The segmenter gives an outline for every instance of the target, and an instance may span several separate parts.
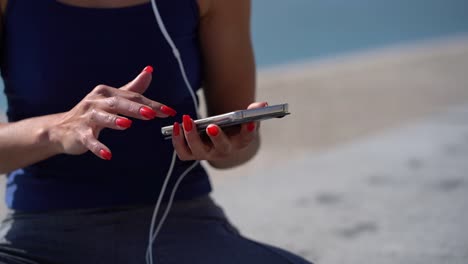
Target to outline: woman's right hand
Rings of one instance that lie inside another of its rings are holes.
[[[104,85],[98,85],[80,102],[70,111],[56,115],[52,127],[49,132],[49,137],[58,152],[63,153],[77,155],[82,154],[89,150],[99,157],[106,160],[110,160],[112,156],[110,149],[98,140],[99,135],[102,129],[107,128],[118,130],[123,130],[127,129],[131,126],[132,121],[125,117],[130,117],[145,120],[150,120],[156,117],[164,118],[170,116],[174,116],[177,112],[171,108],[160,103],[149,99],[141,95],[148,87],[152,78],[152,67],[148,66],[132,81],[124,86],[117,88]]]

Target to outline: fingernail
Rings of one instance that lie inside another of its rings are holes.
[[[132,120],[124,118],[117,118],[115,122],[117,126],[124,128],[129,128],[132,124]]]
[[[264,107],[265,107],[269,106],[268,102],[264,102]]]
[[[173,126],[173,132],[174,136],[179,136],[180,134],[180,126],[178,122],[175,122]]]
[[[112,154],[108,151],[104,149],[101,149],[100,152],[101,157],[106,160],[111,160],[112,156]]]
[[[153,71],[153,67],[151,66],[147,66],[142,70],[149,73],[152,73]]]
[[[249,122],[247,125],[247,129],[249,132],[253,132],[255,129],[255,123],[253,122]]]
[[[172,116],[174,116],[178,113],[175,110],[167,106],[164,105],[160,107],[161,112],[167,115]]]
[[[209,135],[214,137],[218,135],[219,134],[219,130],[217,126],[211,125],[207,127],[207,132]]]
[[[192,121],[189,115],[183,115],[183,122],[184,130],[188,132],[192,130]]]
[[[142,116],[149,119],[152,119],[156,117],[156,112],[150,108],[145,106],[141,107],[139,111]]]

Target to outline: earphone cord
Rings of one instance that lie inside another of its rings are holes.
[[[197,118],[199,118],[198,107],[198,103],[197,98],[188,79],[181,57],[181,55],[175,44],[169,34],[162,19],[160,14],[155,0],[151,0],[152,8],[158,25],[165,39],[169,45],[172,49],[173,54],[177,61],[179,66],[179,69],[183,78],[185,85],[189,92],[192,98],[195,109],[197,114]]]
[[[169,200],[167,204],[163,214],[155,230],[154,231],[154,227],[161,202],[170,177],[173,171],[175,164],[176,157],[176,153],[174,150],[171,163],[163,185],[156,204],[155,208],[153,212],[149,234],[149,238],[148,247],[146,253],[146,259],[147,263],[152,264],[153,262],[152,247],[155,240],[160,231],[165,220],[170,210],[177,190],[179,185],[187,174],[197,165],[199,164],[199,161],[196,161],[181,174],[174,185],[170,195]]]
[[[200,163],[196,161],[181,174],[174,185],[170,195],[169,200],[162,216],[154,231],[154,229],[158,212],[168,183],[174,169],[177,156],[174,150],[170,165],[162,187],[157,200],[153,213],[149,232],[148,243],[146,254],[146,260],[147,264],[153,264],[153,244],[170,210],[177,190],[179,185],[187,174]],[[151,0],[152,8],[159,28],[165,39],[171,48],[174,56],[179,65],[179,69],[184,81],[186,87],[191,95],[197,116],[198,119],[200,116],[198,112],[198,103],[197,98],[192,88],[187,76],[180,53],[168,32],[161,17],[155,0]]]

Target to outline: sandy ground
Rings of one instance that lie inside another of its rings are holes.
[[[409,263],[413,264],[444,263],[459,264],[468,263],[468,232],[465,227],[468,222],[468,105],[461,107],[416,123],[336,146],[320,153],[309,153],[280,164],[276,162],[269,168],[255,174],[238,177],[217,185],[215,196],[243,233],[256,239],[287,248],[318,263],[327,264],[350,263]]]
[[[244,233],[254,238],[287,248],[318,263],[468,263],[468,234],[464,225],[468,222],[468,177],[468,118],[468,71],[468,39],[455,39],[387,49],[288,68],[281,68],[259,73],[259,98],[274,103],[289,102],[292,114],[284,119],[264,122],[262,149],[254,161],[240,168],[228,171],[211,171],[215,189],[214,196]],[[464,111],[447,110],[460,105]]]
[[[262,123],[263,143],[258,156],[247,165],[228,171],[210,170],[215,190],[214,196],[225,208],[228,214],[245,234],[289,249],[320,263],[467,263],[468,235],[461,224],[468,222],[467,191],[468,178],[466,178],[468,150],[468,111],[464,104],[468,102],[468,38],[460,37],[449,39],[396,47],[316,62],[276,68],[260,72],[258,78],[258,98],[273,103],[289,102],[292,115],[280,120],[272,120]]]

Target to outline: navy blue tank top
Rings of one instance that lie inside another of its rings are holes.
[[[7,115],[10,122],[32,117],[68,111],[97,85],[102,84],[119,87],[130,81],[147,65],[154,65],[153,81],[144,96],[168,105],[178,111],[177,117],[147,121],[134,120],[132,127],[126,131],[106,130],[102,131],[99,139],[113,151],[112,161],[101,160],[89,152],[81,156],[58,155],[41,162],[9,173],[6,194],[7,205],[15,210],[35,211],[141,205],[153,204],[157,198],[169,166],[173,148],[170,140],[165,140],[159,131],[161,127],[181,120],[182,114],[196,115],[191,97],[181,77],[178,66],[156,23],[150,3],[116,9],[82,8],[60,3],[54,0],[9,0],[4,20],[1,66],[8,106]],[[159,0],[158,5],[167,29],[180,50],[191,85],[197,89],[201,86],[201,58],[198,35],[198,9],[196,0]],[[183,181],[175,199],[189,199],[208,193],[211,189],[207,174],[199,165]],[[192,162],[177,161],[174,173],[169,185],[169,191],[177,178]]]

